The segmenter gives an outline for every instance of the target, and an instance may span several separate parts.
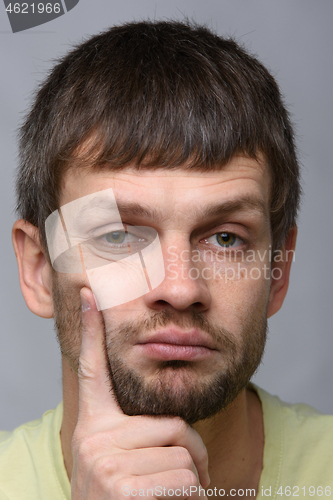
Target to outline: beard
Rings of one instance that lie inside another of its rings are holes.
[[[225,409],[247,385],[261,363],[267,336],[267,303],[262,303],[244,322],[241,334],[237,334],[238,342],[233,334],[221,326],[212,325],[203,314],[193,310],[185,315],[167,310],[162,310],[144,318],[140,316],[134,321],[124,321],[116,326],[108,325],[105,314],[103,314],[105,327],[105,346],[108,362],[108,376],[110,384],[121,409],[126,415],[175,416],[180,417],[190,425],[213,416]],[[224,367],[200,380],[195,362],[177,360],[160,362],[156,373],[152,380],[147,381],[145,377],[126,364],[120,353],[125,342],[137,337],[138,333],[154,331],[158,327],[165,327],[173,325],[185,329],[196,328],[208,333],[223,352]],[[62,283],[54,272],[53,298],[54,302],[56,332],[61,351],[73,371],[78,373],[82,327],[81,304],[78,292],[73,286]]]

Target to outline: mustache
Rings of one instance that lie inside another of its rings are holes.
[[[216,344],[224,349],[228,350],[231,355],[235,357],[237,350],[237,346],[233,334],[221,326],[213,326],[202,314],[195,311],[188,312],[187,314],[178,314],[169,310],[163,310],[154,313],[148,317],[142,317],[142,315],[133,320],[124,321],[116,326],[108,325],[103,311],[103,314],[108,348],[112,348],[113,340],[119,339],[123,342],[130,341],[134,338],[145,333],[149,333],[156,330],[158,327],[163,328],[172,326],[176,326],[183,330],[198,329],[208,334]]]

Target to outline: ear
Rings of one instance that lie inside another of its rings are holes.
[[[40,241],[39,232],[37,228],[28,222],[21,219],[15,222],[12,232],[12,240],[18,264],[20,285],[23,296],[29,309],[35,314],[44,318],[49,318],[53,317],[52,282],[52,268],[45,255]]]
[[[276,253],[272,263],[271,276],[271,284],[268,308],[268,317],[270,317],[276,313],[281,307],[286,296],[289,284],[289,279],[292,262],[294,259],[297,235],[297,227],[295,227],[290,230],[283,246]]]

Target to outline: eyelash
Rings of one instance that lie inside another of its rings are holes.
[[[215,233],[212,235],[201,240],[207,244],[213,245],[213,246],[225,251],[232,251],[232,250],[241,248],[244,244],[245,243],[244,239],[229,231],[222,231]],[[227,244],[225,245],[219,244],[215,244],[211,242],[209,242],[210,239],[215,237],[217,240],[217,238],[222,235],[226,235],[233,238],[232,243]],[[233,244],[238,241],[241,242],[236,245]]]
[[[127,247],[128,244],[132,243],[139,243],[144,241],[144,239],[139,237],[136,235],[130,232],[122,230],[114,230],[106,233],[98,237],[99,240],[103,241],[103,243],[107,244],[111,244],[111,242],[106,240],[108,235],[112,235],[114,233],[120,233],[124,236],[125,242],[120,244],[114,243],[112,244],[114,248],[123,248]],[[137,239],[133,241],[128,241],[130,236],[131,236]]]

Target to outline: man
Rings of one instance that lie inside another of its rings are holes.
[[[279,310],[286,295],[296,238],[296,218],[299,199],[299,173],[291,125],[276,83],[267,70],[233,41],[220,38],[203,27],[173,22],[142,22],[115,27],[77,47],[57,64],[40,90],[21,132],[21,165],[17,184],[20,219],[14,224],[13,235],[22,292],[30,310],[43,317],[54,316],[63,360],[63,405],[2,438],[0,449],[0,498],[36,498],[109,499],[140,496],[192,498],[229,496],[240,497],[331,496],[332,468],[330,440],[333,436],[333,420],[303,405],[288,406],[248,382],[261,361],[266,338],[267,319]]]

